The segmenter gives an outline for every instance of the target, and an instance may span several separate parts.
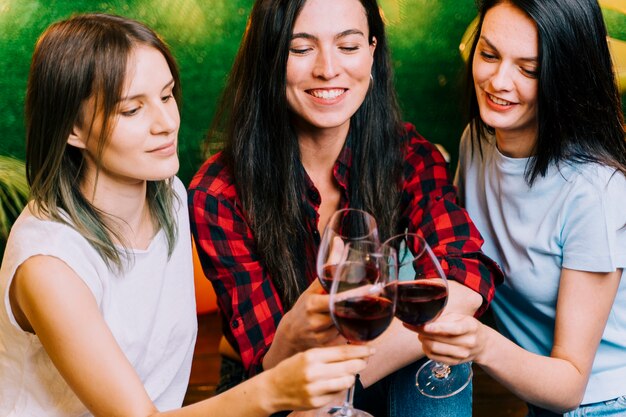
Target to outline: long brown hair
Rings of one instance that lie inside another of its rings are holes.
[[[224,141],[224,159],[234,176],[236,187],[265,266],[277,287],[286,309],[293,304],[303,289],[308,261],[304,256],[307,237],[302,199],[305,173],[301,163],[298,139],[291,123],[286,97],[286,67],[294,22],[307,0],[257,0],[254,5],[243,40],[233,66],[207,142]],[[349,189],[351,206],[371,212],[378,219],[381,236],[390,236],[395,228],[400,191],[392,184],[399,184],[402,171],[402,126],[392,78],[392,71],[384,25],[376,0],[360,0],[367,16],[370,44],[375,36],[377,42],[372,71],[374,82],[364,101],[351,120],[349,136],[352,158]]]
[[[137,21],[107,14],[85,14],[52,24],[39,38],[33,56],[29,75],[25,109],[26,121],[26,168],[35,214],[70,225],[83,235],[99,253],[110,268],[123,269],[123,254],[116,248],[114,241],[125,242],[103,219],[107,214],[98,210],[82,195],[79,185],[83,179],[84,157],[79,149],[66,144],[73,126],[94,119],[95,111],[103,115],[103,123],[95,158],[99,170],[101,157],[113,127],[124,83],[128,58],[137,44],[156,48],[165,57],[175,82],[174,97],[180,103],[180,81],[177,66],[165,43],[151,30]],[[176,242],[177,226],[173,211],[174,194],[170,180],[148,182],[147,199],[152,218],[158,228],[163,228],[167,237],[170,255]],[[94,115],[84,115],[84,104],[89,97],[95,98]]]

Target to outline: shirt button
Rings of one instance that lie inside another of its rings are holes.
[[[315,228],[313,231],[312,235],[313,235],[314,242],[318,245],[320,244],[320,236],[319,231]]]
[[[235,319],[235,320],[232,321],[231,326],[231,327],[235,329],[239,327],[239,321]]]

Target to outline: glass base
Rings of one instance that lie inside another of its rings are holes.
[[[351,407],[345,406],[335,406],[325,410],[321,410],[321,411],[317,413],[317,417],[373,417],[372,415],[362,410],[356,409]]]
[[[424,395],[431,398],[446,398],[455,395],[464,389],[470,383],[473,373],[470,363],[465,363],[453,366],[446,365],[430,360],[421,366],[416,375],[416,385],[419,391]]]

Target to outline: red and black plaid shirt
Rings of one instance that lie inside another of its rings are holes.
[[[271,278],[262,266],[261,256],[257,251],[254,236],[246,221],[231,175],[218,153],[206,161],[192,180],[189,189],[189,206],[192,231],[205,275],[210,279],[217,294],[225,336],[240,353],[244,367],[252,375],[262,371],[262,359],[273,340],[278,324],[285,312]],[[497,265],[481,252],[482,238],[465,211],[456,204],[456,192],[450,181],[445,160],[432,144],[419,135],[411,124],[406,124],[408,147],[404,164],[404,177],[399,221],[408,225],[409,231],[419,231],[431,245],[448,277],[461,283],[481,294],[484,300],[478,315],[485,310],[494,295],[496,281],[501,281],[502,275]],[[306,222],[310,237],[305,244],[306,249],[305,258],[308,262],[306,279],[309,284],[315,279],[315,263],[319,240],[317,225],[320,194],[310,179],[306,176]],[[347,188],[351,157],[349,146],[345,146],[334,166],[333,174],[342,191],[340,207],[349,207]]]

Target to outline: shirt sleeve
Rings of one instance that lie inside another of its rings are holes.
[[[407,149],[404,167],[404,180],[402,198],[402,219],[408,226],[409,231],[421,234],[432,248],[447,276],[477,292],[482,296],[483,302],[476,315],[484,313],[495,294],[495,285],[501,283],[503,278],[502,272],[495,262],[482,253],[481,248],[483,240],[466,211],[456,203],[456,191],[450,180],[446,163],[443,157],[434,146],[418,134],[412,125],[407,124]]]
[[[216,293],[223,320],[224,334],[232,345],[239,351],[243,365],[250,376],[254,375],[262,371],[262,360],[272,342],[279,322],[283,314],[283,308],[276,290],[264,269],[257,253],[253,236],[235,199],[227,198],[217,193],[192,188],[189,192],[189,204],[191,228],[205,276],[211,281]]]
[[[610,272],[626,266],[626,209],[626,177],[608,167],[601,167],[595,164],[586,164],[579,168],[581,172],[572,180],[574,185],[568,195],[561,214],[563,223],[560,236],[563,254],[562,263],[563,267],[576,270],[598,272]]]

